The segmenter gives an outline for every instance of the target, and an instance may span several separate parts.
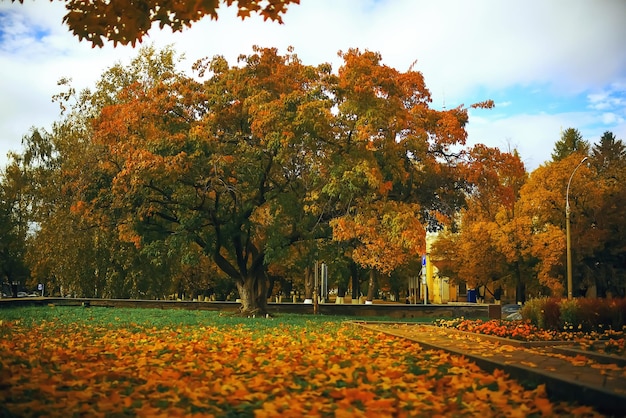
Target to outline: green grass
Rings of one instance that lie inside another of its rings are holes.
[[[222,313],[214,311],[203,311],[175,309],[120,308],[56,306],[52,307],[27,307],[5,308],[0,310],[0,320],[13,321],[19,320],[25,325],[38,324],[42,322],[52,322],[57,325],[82,323],[98,326],[115,326],[148,328],[153,327],[159,328],[193,326],[239,326],[248,327],[256,331],[281,326],[305,326],[312,323],[355,321],[425,322],[430,323],[434,321],[430,318],[410,318],[396,319],[381,317],[345,317],[321,315],[279,314],[271,318],[258,317],[254,318],[247,318],[227,313]]]

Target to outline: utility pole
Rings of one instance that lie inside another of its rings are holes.
[[[584,157],[580,162],[575,168],[571,174],[567,185],[566,194],[566,237],[567,275],[567,297],[570,301],[573,297],[573,289],[572,271],[571,248],[570,218],[569,191],[571,182],[575,172],[589,157]]]

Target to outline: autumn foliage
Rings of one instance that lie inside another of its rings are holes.
[[[68,90],[55,96],[64,111],[50,133],[34,129],[24,140],[24,154],[13,154],[0,190],[6,227],[7,253],[22,263],[7,262],[5,277],[31,288],[43,281],[54,294],[102,297],[164,298],[170,295],[204,296],[238,293],[244,314],[264,313],[269,296],[296,288],[311,293],[312,266],[319,261],[328,266],[334,286],[344,288],[350,280],[355,299],[368,276],[368,299],[383,285],[398,297],[407,290],[408,277],[415,277],[421,256],[428,250],[441,275],[471,288],[485,286],[521,303],[530,295],[563,295],[565,288],[565,197],[570,184],[574,294],[624,295],[625,272],[624,181],[626,154],[623,143],[607,132],[597,146],[572,148],[566,137],[559,146],[559,157],[528,174],[519,153],[478,145],[465,147],[470,113],[494,106],[491,101],[441,110],[434,108],[422,74],[412,67],[403,72],[385,65],[379,53],[354,49],[339,52],[343,64],[334,72],[329,64],[304,65],[293,50],[255,47],[233,65],[220,56],[203,59],[193,65],[193,78],[179,69],[175,50],[145,48],[126,66],[117,64],[103,73],[94,90],[74,91],[67,79],[59,84]],[[570,174],[583,157],[582,152],[592,152],[569,185]],[[427,232],[438,236],[431,248],[426,247]],[[274,283],[286,285],[282,290],[271,288]]]
[[[27,146],[54,150],[23,169],[42,193],[36,197],[45,202],[51,196],[61,196],[40,219],[39,237],[52,249],[55,234],[66,234],[81,245],[61,247],[68,255],[56,258],[34,250],[32,264],[39,275],[57,281],[60,293],[153,298],[182,292],[184,278],[170,280],[191,267],[204,266],[202,273],[230,278],[246,314],[265,312],[270,274],[291,274],[296,281],[317,261],[325,261],[333,271],[348,275],[359,269],[387,277],[408,267],[424,253],[426,229],[435,230],[452,218],[463,202],[461,157],[452,150],[465,144],[468,109],[462,106],[446,111],[430,108],[430,94],[419,71],[401,72],[383,64],[381,54],[355,49],[339,52],[344,64],[334,74],[329,64],[304,65],[291,48],[282,56],[276,49],[255,47],[252,54],[240,57],[235,66],[219,56],[198,61],[193,68],[198,77],[192,78],[177,69],[175,51],[144,48],[128,67],[117,65],[104,72],[94,91],[58,95],[64,107],[64,121],[50,134]],[[85,261],[84,271],[71,275],[74,249],[84,246],[95,253]],[[200,292],[205,280],[190,291]]]
[[[590,408],[576,409],[548,400],[543,385],[528,391],[501,372],[486,373],[466,359],[441,352],[425,350],[416,343],[333,320],[323,319],[233,321],[208,313],[166,314],[162,311],[144,311],[54,308],[50,310],[21,310],[0,322],[0,412],[19,416],[67,416],[71,414],[97,416],[236,416],[262,417],[285,416],[453,416],[467,415],[504,416],[554,415],[565,412],[592,415]]]
[[[299,0],[268,0],[263,2],[254,0],[207,0],[190,2],[186,1],[162,0],[113,2],[99,1],[62,0],[66,5],[68,12],[63,18],[63,22],[80,40],[84,39],[91,43],[93,47],[102,47],[106,40],[113,41],[114,45],[120,44],[125,45],[130,44],[135,46],[136,42],[141,42],[151,28],[153,24],[158,24],[160,30],[166,26],[175,32],[182,31],[206,16],[218,20],[218,9],[221,3],[228,7],[234,6],[238,10],[237,14],[242,20],[258,13],[265,20],[270,20],[282,23],[282,17],[290,4],[299,4]],[[24,0],[18,0],[21,4]]]
[[[598,145],[590,147],[575,129],[567,129],[555,146],[554,161],[546,162],[528,175],[519,155],[515,151],[508,153],[478,145],[468,152],[469,162],[465,167],[468,184],[467,206],[459,212],[458,225],[440,234],[433,250],[435,260],[447,274],[467,282],[469,287],[488,286],[495,288],[515,288],[516,302],[524,302],[527,296],[550,295],[559,297],[565,294],[566,275],[565,262],[566,247],[565,218],[566,197],[571,211],[574,296],[624,296],[625,288],[623,238],[623,206],[618,201],[624,188],[616,187],[625,174],[626,153],[624,144],[609,132],[604,134]],[[590,163],[581,165],[575,176],[571,175],[583,158]]]

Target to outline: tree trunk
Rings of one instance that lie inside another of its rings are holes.
[[[360,280],[358,268],[355,263],[351,263],[350,268],[351,272],[352,286],[352,301],[357,300],[360,296]]]
[[[267,286],[266,279],[263,273],[256,273],[258,274],[248,276],[242,281],[237,281],[237,287],[241,301],[240,313],[244,316],[266,316],[268,312],[267,309]]]
[[[522,278],[521,272],[520,271],[518,267],[517,269],[516,286],[516,303],[521,304],[525,303],[526,299],[525,294],[525,284]]]
[[[345,297],[346,291],[346,287],[344,283],[338,285],[337,294],[338,297]]]
[[[305,299],[312,299],[313,293],[313,289],[314,285],[313,280],[312,270],[308,265],[305,269],[304,274],[305,293],[304,294]]]
[[[367,301],[373,301],[375,295],[376,289],[376,273],[374,269],[370,270],[368,288]]]

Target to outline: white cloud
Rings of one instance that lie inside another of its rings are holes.
[[[603,113],[602,116],[602,121],[603,123],[608,125],[617,123],[621,123],[625,120],[614,113],[609,112],[607,113]]]
[[[589,103],[589,107],[596,110],[600,110],[613,109],[617,107],[622,107],[626,108],[626,100],[620,96],[615,95],[626,94],[626,89],[622,90],[624,91],[618,92],[604,91],[590,94],[587,96]]]
[[[523,157],[535,166],[548,159],[561,127],[578,127],[583,133],[608,128],[618,136],[626,114],[626,50],[623,45],[626,34],[626,2],[622,0],[584,1],[558,0],[478,0],[461,2],[452,0],[309,0],[290,6],[282,26],[257,17],[240,22],[233,8],[221,9],[218,22],[206,18],[181,33],[153,29],[143,43],[154,43],[158,48],[172,43],[176,50],[186,55],[188,68],[197,58],[223,54],[233,65],[239,54],[249,54],[253,44],[277,48],[283,54],[290,45],[305,64],[332,63],[335,70],[340,62],[336,51],[357,48],[381,52],[384,63],[405,72],[417,59],[416,69],[422,71],[436,107],[445,103],[449,107],[488,99],[490,94],[520,87],[554,95],[557,102],[581,95],[588,100],[579,111],[566,114],[533,114],[523,110],[517,115],[509,114],[519,106],[514,96],[499,101],[498,107],[508,112],[479,113],[483,119],[471,119],[468,130],[471,142],[482,142],[482,137],[492,141],[489,145],[506,146],[507,139],[518,144]],[[0,166],[4,166],[7,149],[19,150],[21,137],[33,126],[48,128],[58,117],[58,107],[49,100],[59,89],[55,83],[62,77],[71,77],[78,89],[91,87],[105,69],[120,60],[125,62],[137,53],[131,48],[108,45],[96,50],[72,36],[61,22],[65,11],[63,3],[35,0],[23,3],[0,2],[0,90],[3,96],[0,106]]]

